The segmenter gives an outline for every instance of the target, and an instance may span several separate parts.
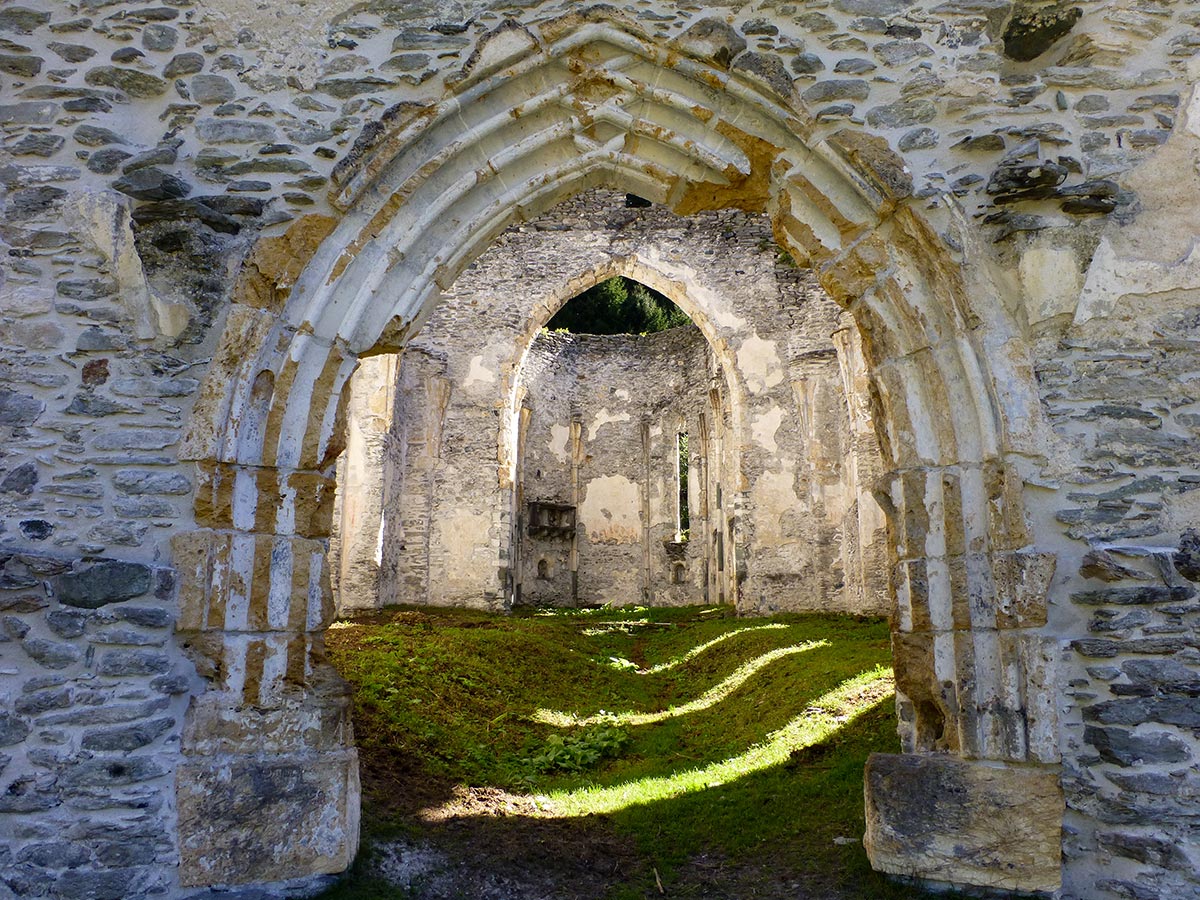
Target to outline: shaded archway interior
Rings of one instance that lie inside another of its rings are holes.
[[[504,608],[516,601],[553,605],[729,603],[746,613],[809,610],[885,614],[887,553],[882,514],[871,493],[882,468],[863,397],[847,404],[847,391],[862,389],[863,362],[845,338],[844,313],[822,293],[812,276],[774,249],[767,219],[733,211],[679,218],[660,208],[625,213],[619,194],[591,192],[505,235],[463,274],[396,363],[373,359],[356,378],[350,397],[350,447],[374,445],[369,461],[349,451],[341,472],[386,472],[361,498],[342,490],[335,553],[339,609],[370,607],[396,602]],[[634,277],[671,300],[697,324],[652,336],[547,335],[543,328],[569,298],[611,277]],[[395,416],[381,435],[369,397],[395,397]],[[696,513],[687,536],[680,527],[681,509]],[[359,520],[363,502],[374,509],[371,523]]]

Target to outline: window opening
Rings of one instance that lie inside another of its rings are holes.
[[[568,300],[547,323],[547,330],[586,334],[649,334],[691,324],[691,320],[669,298],[639,282],[622,276],[615,276],[599,283]]]
[[[690,528],[690,513],[688,503],[688,485],[689,469],[688,432],[678,432],[677,439],[676,467],[678,491],[676,539],[679,543],[688,541]]]

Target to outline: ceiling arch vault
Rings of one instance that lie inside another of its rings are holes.
[[[768,213],[780,246],[815,269],[828,293],[851,312],[861,331],[877,399],[876,420],[891,480],[879,488],[891,515],[896,605],[894,645],[903,743],[912,755],[946,750],[963,758],[1046,766],[1057,791],[1055,699],[1040,688],[1054,653],[1040,633],[1054,558],[1030,552],[1017,459],[1038,412],[1029,367],[971,246],[941,237],[917,208],[905,164],[880,137],[818,125],[761,53],[756,66],[730,67],[717,21],[665,44],[611,8],[596,7],[528,27],[505,23],[484,39],[437,105],[393,108],[369,128],[337,170],[331,200],[341,217],[300,219],[285,236],[265,238],[250,257],[183,451],[198,463],[197,532],[178,539],[175,550],[184,583],[181,629],[209,633],[208,653],[246,656],[245,633],[278,633],[285,662],[264,665],[252,698],[229,693],[248,690],[242,682],[214,685],[212,707],[299,692],[321,665],[314,647],[331,614],[327,578],[320,577],[332,495],[331,465],[340,441],[339,399],[360,355],[399,350],[456,277],[502,230],[586,189],[602,186],[639,194],[682,214],[729,207]],[[204,703],[193,707],[188,754],[204,757]],[[1021,887],[1043,891],[1056,876],[1036,868]],[[236,659],[216,670],[240,672]]]

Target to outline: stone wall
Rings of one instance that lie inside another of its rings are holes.
[[[332,612],[326,563],[342,386],[360,356],[400,350],[472,261],[508,229],[591,187],[631,190],[681,213],[739,209],[771,217],[768,241],[807,258],[860,340],[866,400],[880,443],[897,618],[894,645],[906,757],[870,782],[886,792],[889,772],[914,771],[980,800],[976,815],[953,820],[977,858],[956,860],[953,842],[873,841],[875,864],[942,880],[1053,889],[1070,898],[1190,896],[1197,891],[1194,582],[1194,311],[1200,304],[1196,258],[1198,17],[1191,3],[836,0],[821,4],[680,4],[658,0],[622,12],[557,2],[322,0],[281,8],[238,0],[159,4],[17,0],[0,8],[0,185],[4,189],[0,291],[0,553],[4,561],[3,746],[0,878],[14,892],[63,896],[178,896],[207,884],[311,877],[347,864],[356,832],[352,741],[318,639]],[[1040,790],[1039,814],[1053,821],[1060,764],[1067,811],[1062,850],[1007,869],[1003,823],[1024,815],[995,780]],[[735,315],[706,335],[719,354],[747,339]],[[488,562],[500,574],[504,514],[486,524]],[[192,802],[234,771],[220,796],[239,821]],[[465,371],[421,382],[421,391],[470,390]],[[282,848],[277,822],[322,823]],[[876,826],[912,820],[896,794]],[[321,787],[290,778],[300,770],[339,773]],[[97,584],[93,611],[65,584]],[[654,259],[668,281],[681,266]]]
[[[519,513],[517,537],[520,562],[517,580],[522,601],[550,605],[674,605],[729,602],[734,595],[728,525],[718,499],[722,479],[709,476],[722,450],[716,436],[728,427],[722,372],[702,333],[692,325],[645,337],[544,334],[535,339],[522,374],[522,411],[528,410],[518,463]],[[528,504],[545,501],[570,506],[576,518],[572,536],[539,529],[530,517]],[[685,541],[678,530],[678,434],[688,434],[690,531]]]

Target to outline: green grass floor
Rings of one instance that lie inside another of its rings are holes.
[[[871,872],[860,841],[863,829],[862,769],[869,752],[897,752],[888,631],[885,621],[814,615],[745,620],[722,608],[524,611],[505,616],[465,611],[396,609],[335,626],[326,637],[331,659],[354,688],[356,733],[363,769],[364,847],[352,872],[323,896],[329,900],[376,898],[533,898],[792,897],[886,900],[926,896]]]

